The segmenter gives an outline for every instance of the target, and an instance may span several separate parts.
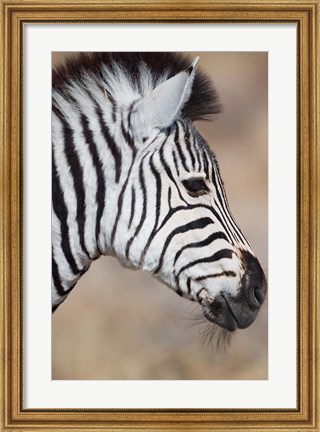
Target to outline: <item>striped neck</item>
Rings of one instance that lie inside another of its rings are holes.
[[[55,285],[60,285],[60,291],[65,293],[72,288],[84,272],[89,268],[92,261],[103,255],[119,255],[115,248],[115,238],[117,233],[120,215],[123,209],[125,187],[136,156],[136,150],[128,126],[128,111],[131,106],[117,110],[113,99],[97,86],[89,94],[83,88],[80,94],[75,94],[70,98],[63,98],[58,94],[54,94],[52,121],[52,138],[53,144],[52,167],[53,177],[52,192],[53,204],[52,213],[53,229],[52,234],[53,262],[52,266]]]

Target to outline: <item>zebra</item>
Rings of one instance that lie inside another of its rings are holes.
[[[192,61],[182,53],[81,53],[53,70],[52,111],[52,308],[53,312],[63,302],[93,261],[104,255],[115,256],[123,266],[148,272],[182,297],[200,304],[204,318],[229,332],[246,328],[253,323],[265,299],[267,287],[266,278],[261,266],[250,245],[238,226],[230,210],[216,157],[194,125],[195,121],[208,120],[223,111],[215,86],[198,67],[198,57]]]

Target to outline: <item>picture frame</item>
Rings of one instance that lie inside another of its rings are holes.
[[[87,0],[74,2],[50,2],[34,0],[23,2],[11,0],[1,2],[3,37],[1,49],[1,82],[3,90],[1,94],[2,115],[0,128],[2,132],[1,161],[1,206],[3,218],[1,233],[1,344],[1,429],[5,431],[66,430],[74,431],[149,430],[236,430],[240,431],[295,430],[320,431],[319,415],[319,295],[319,212],[320,208],[319,159],[319,0],[300,1],[268,0],[258,3],[249,0],[232,3],[225,1],[186,2],[181,0],[156,2],[107,0],[93,3]],[[255,409],[162,408],[140,409],[45,408],[25,408],[23,388],[24,376],[24,352],[26,348],[24,338],[24,276],[23,267],[25,258],[23,250],[24,232],[23,164],[24,152],[24,101],[23,97],[24,25],[27,21],[42,24],[55,22],[64,23],[106,22],[129,23],[205,23],[294,23],[297,27],[297,206],[297,372],[297,408]]]

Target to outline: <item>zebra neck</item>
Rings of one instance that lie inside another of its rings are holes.
[[[120,219],[124,205],[124,196],[128,179],[135,157],[134,143],[121,119],[116,118],[112,120],[112,112],[107,104],[102,108],[98,103],[93,111],[89,110],[81,112],[70,104],[62,104],[53,112],[52,122],[53,154],[52,158],[53,170],[52,194],[53,198],[52,235],[53,257],[53,277],[56,289],[65,292],[72,288],[94,260],[103,255],[118,255],[116,237]]]
[[[72,287],[95,259],[102,255],[116,255],[121,258],[121,246],[117,245],[120,220],[123,216],[124,200],[129,175],[136,157],[136,149],[130,133],[128,114],[132,108],[132,98],[138,95],[129,95],[122,105],[95,83],[90,84],[90,95],[85,86],[73,86],[68,97],[53,91],[52,138],[52,173],[52,185],[53,207],[52,226],[53,270],[55,283],[67,290]]]

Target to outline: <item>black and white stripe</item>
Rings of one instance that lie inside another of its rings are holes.
[[[149,271],[183,296],[197,302],[205,284],[212,284],[212,295],[221,288],[235,292],[245,271],[239,251],[244,250],[251,252],[251,248],[238,227],[230,211],[216,160],[206,143],[193,126],[192,121],[220,111],[215,90],[200,72],[195,73],[195,63],[188,69],[188,59],[170,53],[99,54],[85,55],[55,71],[53,77],[52,152],[52,303],[53,310],[63,301],[93,260],[102,255],[115,254],[124,265]],[[154,103],[148,105],[148,98],[157,90],[157,102],[169,82],[165,100],[171,97],[174,76],[183,91],[174,117],[171,113],[175,99],[169,100],[171,106],[161,106],[154,110]],[[161,113],[158,124],[150,125],[143,120],[149,116],[152,122],[157,112]],[[196,191],[190,191],[184,186],[195,180]],[[167,108],[168,122],[163,120]],[[204,182],[203,190],[196,189]]]

